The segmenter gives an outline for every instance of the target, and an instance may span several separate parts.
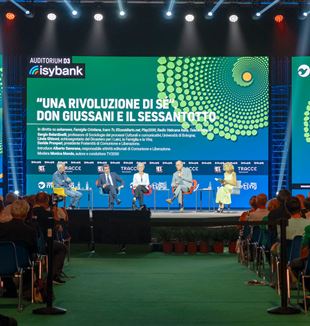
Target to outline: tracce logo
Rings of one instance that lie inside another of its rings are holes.
[[[303,78],[305,78],[309,76],[310,76],[310,67],[308,65],[304,64],[303,64],[299,66],[298,69],[298,75]]]

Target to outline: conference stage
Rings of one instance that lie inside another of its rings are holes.
[[[160,210],[156,211],[144,210],[117,210],[97,209],[93,210],[89,209],[82,209],[78,210],[68,210],[69,220],[69,232],[71,236],[71,241],[78,243],[88,243],[92,245],[96,243],[119,244],[145,244],[151,242],[152,228],[159,227],[199,227],[226,226],[239,220],[242,211],[233,210],[222,213],[218,213],[214,211],[203,211],[187,210],[181,213],[176,210]]]

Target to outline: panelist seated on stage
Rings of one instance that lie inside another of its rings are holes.
[[[184,211],[183,202],[183,192],[188,192],[192,186],[193,179],[191,170],[188,168],[183,166],[183,162],[179,160],[176,163],[176,167],[177,171],[173,174],[172,183],[172,188],[174,189],[173,196],[171,199],[167,199],[166,202],[170,205],[176,198],[178,199],[179,207],[181,212]]]
[[[79,201],[82,196],[82,193],[73,189],[72,185],[72,181],[67,175],[65,172],[66,167],[64,163],[58,163],[57,166],[57,170],[53,175],[53,186],[56,188],[64,188],[65,195],[71,198],[71,202],[69,208],[74,209],[77,205]]]
[[[221,187],[218,188],[216,196],[216,201],[219,205],[217,212],[222,213],[224,210],[224,205],[226,204],[230,206],[231,202],[231,195],[233,188],[233,187],[237,185],[236,174],[234,170],[234,166],[230,163],[225,163],[223,167],[224,173],[224,179],[215,179],[221,183]]]
[[[117,196],[120,191],[120,189],[124,188],[125,183],[117,173],[113,172],[110,171],[110,166],[107,164],[103,165],[104,173],[100,174],[98,179],[97,186],[102,189],[102,192],[109,195],[109,208],[112,209],[114,208],[114,202],[116,201],[117,205],[120,205],[121,201],[117,197]]]
[[[138,173],[135,173],[133,179],[133,187],[134,195],[132,203],[132,208],[135,209],[137,208],[136,203],[138,199],[139,203],[140,208],[141,208],[145,207],[144,202],[144,194],[149,192],[148,188],[150,184],[149,179],[149,174],[144,172],[145,164],[143,163],[138,163],[137,166]]]

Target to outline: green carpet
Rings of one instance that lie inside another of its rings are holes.
[[[237,263],[236,256],[227,254],[219,255],[211,254],[205,255],[185,256],[166,255],[159,253],[131,254],[120,256],[116,254],[97,253],[92,256],[85,254],[75,254],[65,269],[66,273],[75,276],[64,285],[55,287],[56,305],[68,309],[67,314],[60,316],[38,316],[32,314],[32,309],[40,306],[28,304],[23,312],[18,313],[15,306],[16,300],[0,298],[1,313],[16,317],[20,325],[43,326],[55,325],[59,326],[64,325],[68,326],[87,325],[91,326],[100,325],[213,325],[309,325],[310,318],[302,313],[294,316],[276,316],[268,314],[266,310],[271,307],[279,304],[280,299],[274,290],[266,286],[249,286],[244,283],[249,280],[255,278],[255,274],[244,266]],[[7,307],[9,303],[14,303],[14,306]]]

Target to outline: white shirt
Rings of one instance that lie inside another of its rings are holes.
[[[135,173],[133,177],[133,187],[136,187],[140,185],[147,186],[149,186],[150,182],[149,181],[149,174],[147,173],[143,173],[141,176],[139,173]]]
[[[303,236],[305,227],[309,225],[310,223],[310,222],[308,219],[300,218],[290,218],[288,221],[288,225],[286,231],[287,236],[286,237],[287,239],[292,240],[296,236]]]
[[[107,181],[109,177],[109,182],[112,187],[114,185],[111,177],[111,174],[105,174],[106,178]]]

